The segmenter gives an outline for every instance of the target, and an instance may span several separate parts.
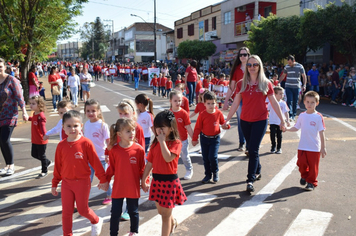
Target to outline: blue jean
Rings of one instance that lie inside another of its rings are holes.
[[[164,86],[160,87],[159,88],[160,92],[158,93],[162,95],[160,96],[165,96],[166,95],[166,91]]]
[[[107,191],[107,196],[110,196],[111,198],[112,192],[112,188],[110,183],[109,182],[109,187]],[[91,165],[89,164],[91,170],[91,174],[90,179],[92,183],[94,175],[95,172]],[[101,163],[105,171],[107,170],[108,166],[108,165],[105,161],[101,161]]]
[[[138,89],[139,85],[139,77],[134,77],[135,87],[135,89]]]
[[[190,106],[193,102],[194,104],[194,94],[196,86],[196,82],[187,82],[187,87],[189,91],[188,97],[189,103]]]
[[[332,101],[335,101],[337,96],[338,96],[339,92],[339,88],[336,88],[334,84],[332,84],[332,99],[331,97]]]
[[[310,90],[314,91],[318,93],[319,91],[319,85],[311,85],[310,88]]]
[[[78,105],[78,87],[70,87],[70,91],[71,91],[72,98],[74,105]]]
[[[248,168],[247,182],[251,182],[252,183],[255,181],[256,175],[261,173],[261,166],[259,158],[259,148],[267,127],[267,120],[263,120],[254,122],[249,122],[242,120],[241,121],[241,126],[245,137],[248,144],[249,159]]]
[[[116,236],[118,235],[119,227],[119,223],[122,211],[123,202],[124,198],[113,198],[112,201],[111,215],[110,222],[110,236]],[[138,205],[139,199],[127,198],[126,199],[128,213],[130,216],[130,232],[133,232],[138,233],[139,219]]]
[[[145,152],[147,156],[147,151],[149,147],[151,138],[149,137],[145,137]]]
[[[60,96],[58,95],[53,95],[53,91],[51,89],[52,96],[52,100],[53,108],[56,109],[56,106],[57,102],[61,101],[60,100]]]
[[[172,89],[167,89],[166,92],[168,99],[169,97],[169,95]]]
[[[296,116],[297,108],[298,99],[299,93],[299,88],[290,88],[288,86],[285,90],[286,92],[287,100],[287,104],[290,110],[289,113],[290,118],[294,118]]]
[[[219,171],[218,164],[218,151],[220,144],[220,136],[219,136],[215,138],[208,138],[200,134],[200,141],[202,154],[204,163],[205,174],[206,175],[204,176],[211,177],[213,173],[217,173]]]
[[[111,82],[112,84],[114,80],[114,76],[113,75],[109,76],[111,77],[110,80],[111,78]]]
[[[241,100],[239,107],[236,112],[237,119],[238,125],[238,130],[239,140],[239,144],[241,145],[245,144],[245,139],[244,135],[242,131],[241,124],[241,120],[240,118],[242,110],[242,102]],[[246,146],[247,148],[247,143]]]
[[[153,88],[153,94],[156,94],[157,91],[157,87],[155,86],[151,87]]]

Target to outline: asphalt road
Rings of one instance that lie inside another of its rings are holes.
[[[192,180],[182,180],[182,184],[189,201],[182,206],[176,206],[173,212],[178,221],[179,225],[174,235],[207,235],[211,236],[230,235],[314,235],[355,235],[356,201],[354,186],[356,178],[356,163],[354,159],[356,151],[356,108],[332,105],[323,100],[317,109],[325,117],[327,144],[327,156],[320,161],[319,186],[312,192],[305,191],[299,184],[300,176],[295,164],[299,138],[297,133],[283,133],[282,154],[269,154],[270,147],[269,134],[265,135],[260,150],[262,169],[262,179],[254,184],[256,191],[251,195],[246,193],[247,159],[243,153],[237,152],[238,138],[235,118],[231,121],[232,128],[223,134],[219,151],[220,183],[203,185],[200,181],[204,176],[203,162],[197,148],[190,148],[194,171]],[[30,156],[30,123],[26,122],[15,128],[12,138],[15,154],[16,174],[10,177],[0,177],[0,235],[32,236],[43,235],[54,236],[61,235],[61,206],[60,197],[53,197],[50,192],[53,167],[50,167],[50,174],[42,180],[34,179],[40,173],[40,163]],[[113,84],[99,80],[96,87],[91,90],[92,98],[98,99],[103,106],[105,121],[110,125],[118,119],[118,114],[114,106],[124,98],[134,99],[139,92],[145,92],[153,99],[156,113],[170,106],[168,100],[152,95],[152,91],[141,86],[140,91],[134,91],[133,85],[117,81]],[[161,221],[153,202],[147,201],[147,194],[142,194],[139,207],[140,219],[139,235],[148,236],[160,235]],[[109,225],[111,205],[100,205],[106,194],[95,187],[98,181],[94,179],[89,204],[96,213],[104,218],[102,235],[109,235]],[[75,211],[73,229],[75,235],[90,235],[90,222]],[[50,138],[46,153],[49,159],[54,160],[54,154],[59,137],[55,136]],[[47,112],[47,130],[55,126],[59,118],[55,113]],[[119,235],[126,235],[129,231],[130,222],[121,222]],[[185,173],[184,165],[179,161],[178,176],[183,177]],[[47,101],[48,112],[52,110],[51,102]],[[83,102],[81,102],[77,110],[83,110]],[[0,167],[4,166],[4,160],[0,157]],[[194,126],[196,117],[192,121]]]

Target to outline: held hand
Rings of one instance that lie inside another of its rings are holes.
[[[148,192],[149,186],[150,185],[146,184],[146,182],[141,180],[141,187],[142,189],[145,193]]]
[[[222,129],[228,130],[228,128],[229,130],[231,126],[229,126],[231,125],[226,123],[226,122],[222,125]]]
[[[303,87],[303,92],[307,91],[306,90],[306,87],[304,85]]]
[[[321,152],[320,150],[322,158],[324,158],[327,154],[326,148],[321,148]]]
[[[286,121],[287,127],[290,127],[291,125],[289,121]]]
[[[44,135],[43,138],[44,142],[45,141],[49,139],[49,136],[48,135]]]
[[[283,122],[281,122],[280,126],[280,130],[283,132],[287,131],[286,130],[285,123]]]
[[[100,189],[104,191],[107,191],[109,187],[109,183],[107,181],[106,183],[105,183],[100,184],[99,182],[98,187],[98,189]]]
[[[157,139],[159,143],[160,143],[164,142],[166,138],[164,133],[162,129],[160,129],[158,130]]]
[[[195,146],[198,144],[198,141],[192,141],[192,145]]]
[[[58,196],[57,187],[52,187],[51,190],[53,196]]]
[[[23,119],[24,121],[28,121],[29,117],[27,113],[23,113]]]

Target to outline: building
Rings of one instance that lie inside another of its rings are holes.
[[[300,8],[301,1],[289,0],[277,0],[277,16],[281,17],[285,17],[293,15],[299,15],[301,7]]]
[[[175,46],[175,35],[174,30],[172,30],[165,33],[166,39],[166,62],[171,62],[175,61],[175,60],[177,56],[177,51],[176,53],[177,48]]]
[[[57,55],[58,59],[68,61],[79,61],[80,59],[80,51],[79,51],[82,47],[82,42],[76,41],[78,42],[69,42],[62,44],[58,44],[57,47]]]
[[[110,46],[108,49],[107,58],[111,60],[115,58],[116,60],[123,61],[150,62],[154,60],[154,23],[140,22],[136,22],[130,26],[119,31],[114,33],[113,39],[111,39]],[[157,60],[165,61],[167,58],[167,43],[166,32],[170,32],[172,29],[158,23],[156,23],[156,44]]]

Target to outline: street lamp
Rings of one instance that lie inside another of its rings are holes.
[[[156,39],[156,0],[154,0],[154,27],[152,28],[150,24],[149,24],[141,17],[137,15],[133,14],[131,14],[131,16],[140,18],[141,19],[146,23],[153,29],[154,35],[154,61],[156,64],[157,60],[157,56]]]

